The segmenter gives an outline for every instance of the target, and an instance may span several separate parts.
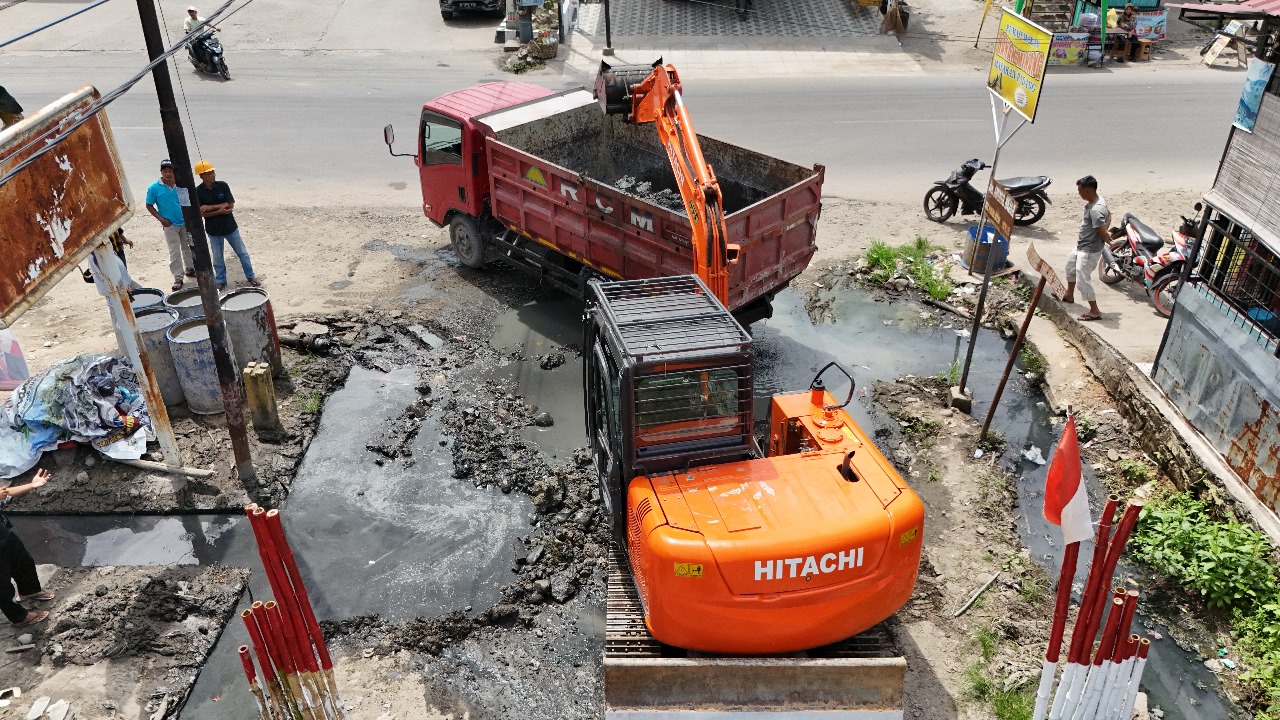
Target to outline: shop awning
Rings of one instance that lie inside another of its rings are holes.
[[[1255,19],[1269,16],[1280,17],[1280,0],[1244,0],[1237,3],[1167,3],[1166,7],[1180,10],[1184,14],[1189,12],[1204,16],[1215,15],[1227,16],[1235,18],[1248,18]]]

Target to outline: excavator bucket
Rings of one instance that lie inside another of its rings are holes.
[[[632,111],[632,98],[631,87],[643,81],[652,73],[654,68],[661,66],[662,62],[660,57],[653,65],[627,65],[611,66],[603,60],[594,85],[594,95],[604,113],[630,115]]]

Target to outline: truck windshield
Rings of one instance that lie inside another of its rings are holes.
[[[421,164],[425,166],[434,165],[462,164],[462,131],[460,121],[430,112],[424,112],[421,127],[421,147],[420,152]]]

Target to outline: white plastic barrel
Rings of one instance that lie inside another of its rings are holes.
[[[242,372],[249,362],[266,362],[270,364],[274,375],[280,374],[283,370],[276,326],[268,293],[261,288],[246,287],[223,294],[220,301],[225,325],[232,342],[238,372]]]

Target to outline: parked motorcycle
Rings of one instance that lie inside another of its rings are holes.
[[[225,81],[230,79],[229,70],[225,62],[223,46],[215,35],[216,30],[208,29],[192,39],[188,45],[188,56],[193,66],[199,71],[221,76]]]
[[[964,163],[944,181],[936,181],[924,198],[924,211],[930,220],[941,223],[951,218],[958,210],[964,215],[981,213],[985,195],[969,183],[977,172],[990,166],[975,158]],[[1042,218],[1050,200],[1045,190],[1052,181],[1048,176],[1011,177],[1000,181],[1018,201],[1014,224],[1022,226],[1033,224]]]
[[[1113,285],[1126,279],[1143,285],[1160,315],[1167,318],[1171,315],[1179,288],[1183,268],[1189,252],[1188,247],[1196,231],[1194,220],[1182,215],[1182,225],[1174,232],[1172,245],[1165,247],[1165,242],[1159,234],[1132,214],[1126,213],[1121,220],[1120,226],[1111,229],[1112,243],[1105,245],[1099,265],[1099,277],[1105,284]]]

